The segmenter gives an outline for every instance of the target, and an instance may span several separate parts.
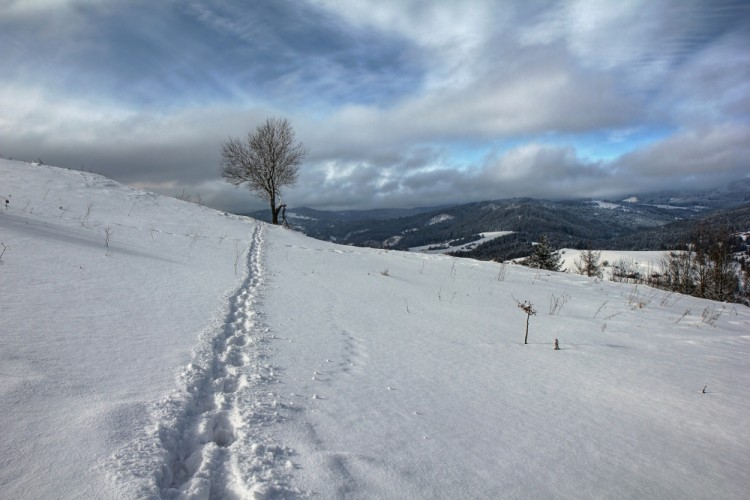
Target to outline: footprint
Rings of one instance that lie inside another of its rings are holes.
[[[219,411],[209,416],[202,421],[199,431],[199,435],[204,443],[213,442],[222,447],[227,447],[233,443],[236,439],[235,431],[228,412],[226,411]]]
[[[246,345],[247,341],[247,337],[244,335],[235,335],[231,337],[230,337],[228,341],[229,344],[232,345],[240,347]]]
[[[231,366],[238,367],[246,365],[248,359],[246,354],[242,352],[240,348],[235,345],[232,345],[225,355],[224,360],[227,364]]]

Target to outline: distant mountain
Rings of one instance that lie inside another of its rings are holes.
[[[288,218],[294,219],[295,218],[300,219],[304,218],[321,219],[334,218],[344,221],[379,220],[385,220],[433,212],[453,205],[444,205],[442,206],[409,208],[403,209],[394,208],[363,210],[327,211],[322,211],[304,207],[286,211]],[[270,217],[270,211],[265,211],[266,215]]]
[[[604,249],[633,250],[657,250],[672,249],[688,242],[688,236],[698,222],[702,223],[710,227],[724,226],[731,232],[735,233],[746,232],[750,230],[750,204],[737,207],[714,211],[697,218],[680,220],[657,228],[645,229],[627,236],[600,242],[599,248]]]
[[[750,180],[744,179],[722,189],[693,193],[666,192],[647,194],[634,194],[622,200],[597,200],[555,201],[520,198],[480,202],[454,206],[356,211],[323,211],[306,208],[289,209],[286,216],[292,226],[311,237],[351,245],[405,250],[421,247],[484,260],[513,258],[528,255],[532,244],[544,233],[555,247],[582,248],[588,247],[629,250],[660,250],[684,242],[688,230],[696,219],[706,218],[716,224],[741,224],[746,231],[750,226],[749,209],[736,207],[750,204]],[[479,235],[489,232],[513,232],[487,241]],[[270,220],[270,210],[249,214],[262,220]],[[467,250],[466,244],[476,240],[476,245]]]
[[[324,224],[331,222],[343,223],[347,222],[381,220],[385,220],[437,211],[454,205],[444,205],[442,206],[407,208],[406,209],[392,208],[364,210],[325,211],[304,207],[300,207],[287,210],[287,218],[291,221],[299,221],[306,229],[315,226],[317,222]],[[240,215],[248,215],[259,220],[270,222],[271,218],[270,210],[261,210]]]

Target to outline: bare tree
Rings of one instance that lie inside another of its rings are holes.
[[[601,252],[592,250],[590,249],[583,250],[579,256],[574,262],[575,269],[577,273],[591,277],[602,277],[602,272],[600,260],[601,256]]]
[[[248,133],[245,141],[231,138],[223,144],[221,174],[227,181],[237,186],[246,183],[249,189],[270,203],[273,224],[278,224],[278,218],[281,207],[276,205],[280,198],[280,190],[282,186],[295,184],[298,177],[298,165],[308,152],[307,148],[301,143],[295,141],[295,135],[290,122],[286,119],[268,118],[265,123],[257,127],[255,133]]]
[[[732,258],[732,236],[725,227],[711,228],[700,224],[691,236],[691,242],[685,251],[672,251],[665,255],[662,261],[662,274],[659,286],[671,291],[719,301],[728,301],[739,300],[740,284],[736,266]]]

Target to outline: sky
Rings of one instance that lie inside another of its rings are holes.
[[[219,176],[221,145],[231,137],[243,138],[269,117],[286,117],[309,152],[301,166],[298,184],[282,191],[282,201],[293,207],[337,209],[428,206],[515,197],[617,199],[631,194],[670,189],[699,189],[720,186],[750,175],[750,8],[748,0],[588,0],[584,1],[416,0],[160,0],[0,0],[0,156],[96,172],[133,186],[173,196],[198,195],[207,206],[241,213],[267,206],[243,186],[232,186]]]

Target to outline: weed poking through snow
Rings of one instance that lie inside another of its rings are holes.
[[[561,310],[566,303],[570,300],[570,295],[565,292],[563,292],[561,296],[558,297],[553,294],[550,296],[550,300],[549,315],[551,316],[558,315]]]
[[[105,255],[107,256],[111,255],[110,248],[109,250],[112,232],[112,228],[111,225],[109,225],[105,227],[105,246],[106,250]]]

